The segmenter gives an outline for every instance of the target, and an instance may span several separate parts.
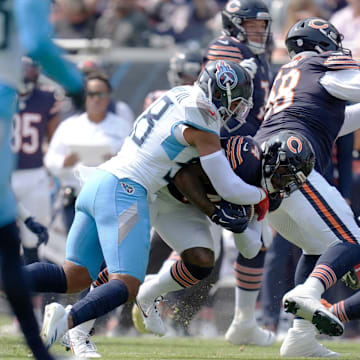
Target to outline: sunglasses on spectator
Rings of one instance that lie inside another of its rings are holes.
[[[109,95],[109,93],[107,92],[99,92],[87,91],[86,94],[89,97],[93,97],[97,96],[101,99],[104,99],[108,97]]]

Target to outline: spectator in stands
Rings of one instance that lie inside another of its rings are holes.
[[[137,0],[110,0],[107,7],[104,11],[101,17],[97,20],[95,32],[95,38],[107,38],[113,40],[113,46],[124,46],[133,47],[148,46],[149,25],[149,21],[147,17],[137,4]]]
[[[354,58],[360,59],[360,1],[356,0],[347,0],[348,5],[342,9],[334,13],[330,20],[339,31],[344,35],[343,46],[352,50]]]
[[[71,39],[82,38],[90,39],[94,37],[95,25],[95,16],[92,11],[92,7],[88,7],[86,0],[56,0],[52,16],[56,35],[59,38]]]
[[[93,73],[87,77],[85,89],[86,91],[86,97],[85,104],[86,112],[79,115],[75,115],[62,122],[57,129],[50,143],[48,152],[45,158],[45,164],[52,174],[59,177],[64,194],[64,221],[68,230],[70,228],[74,214],[74,206],[76,198],[80,189],[79,181],[75,178],[74,171],[75,166],[80,164],[96,166],[117,153],[121,147],[125,138],[129,133],[131,129],[128,122],[108,111],[108,107],[111,100],[111,86],[107,77],[102,73]]]
[[[194,41],[201,43],[203,37],[207,34],[207,29],[205,25],[206,21],[212,18],[218,10],[218,6],[214,0],[197,0],[193,1],[183,0],[153,0],[148,2],[146,9],[153,23],[153,29],[154,33],[162,36],[167,35],[173,38],[175,43],[184,43]],[[196,38],[195,40],[194,34],[196,34]]]
[[[274,37],[275,43],[279,43],[284,44],[284,40],[286,35],[288,31],[297,21],[310,17],[318,17],[325,18],[324,14],[322,10],[317,4],[315,0],[289,0],[287,6],[285,18],[287,19],[284,24],[283,28],[279,31],[274,31]],[[282,62],[283,63],[288,61],[288,54],[285,48],[275,48],[272,55],[272,60],[276,63]]]

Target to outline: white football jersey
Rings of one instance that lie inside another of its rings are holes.
[[[221,119],[214,104],[210,102],[201,89],[197,85],[176,87],[168,91],[157,100],[137,118],[131,134],[125,140],[123,146],[117,155],[99,167],[110,172],[119,178],[128,178],[139,183],[149,191],[154,193],[168,184],[169,180],[175,175],[182,165],[199,156],[196,148],[179,142],[174,133],[175,127],[182,124],[220,135]]]

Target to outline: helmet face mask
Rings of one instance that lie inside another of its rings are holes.
[[[328,51],[341,51],[347,55],[351,55],[351,51],[342,47],[343,35],[329,22],[323,19],[314,17],[301,20],[292,26],[287,34],[285,42],[290,58],[292,58],[297,54],[304,51],[314,51],[318,53],[322,53]]]
[[[270,194],[279,193],[284,197],[288,196],[294,191],[302,186],[305,182],[307,177],[314,167],[315,157],[310,142],[302,136],[288,131],[283,131],[268,140],[264,145],[263,158],[263,185]]]
[[[205,93],[208,98],[216,107],[223,121],[223,126],[227,127],[226,122],[233,117],[242,123],[246,120],[246,117],[252,106],[252,100],[253,86],[252,81],[247,71],[240,66],[238,62],[219,60],[217,61],[208,62],[203,71],[200,75],[197,84]]]
[[[234,37],[246,44],[255,55],[264,53],[270,35],[271,19],[267,6],[260,0],[230,0],[226,5],[222,13],[223,30],[226,35]],[[265,29],[261,31],[261,25],[253,30],[247,29],[246,22],[251,21],[249,20],[265,22]],[[254,37],[256,38],[263,37],[263,42],[256,42],[252,39]]]

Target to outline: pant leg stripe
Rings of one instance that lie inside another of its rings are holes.
[[[341,241],[345,242],[349,242],[353,244],[357,244],[356,238],[352,234],[350,230],[346,227],[338,216],[334,212],[327,202],[311,184],[307,179],[306,183],[299,189],[302,193],[312,205],[316,211],[329,227],[332,231]]]

